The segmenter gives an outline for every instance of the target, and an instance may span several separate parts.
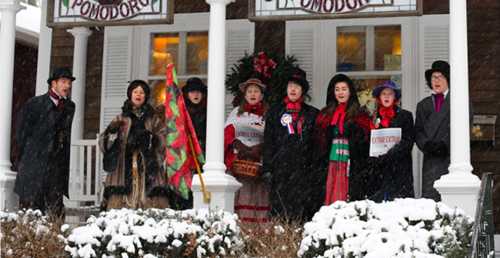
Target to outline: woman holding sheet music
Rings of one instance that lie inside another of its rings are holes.
[[[377,201],[393,200],[395,198],[414,197],[413,186],[412,161],[411,151],[413,147],[415,134],[414,130],[413,119],[411,112],[401,109],[398,104],[401,97],[401,89],[392,81],[386,81],[373,90],[372,95],[376,99],[377,109],[372,118],[370,127],[372,131],[389,128],[401,128],[401,140],[392,147],[384,154],[369,158],[367,170],[366,174],[369,175],[369,185],[372,190],[366,189],[373,193],[367,198]]]
[[[353,82],[350,78],[343,74],[337,74],[331,80],[328,87],[327,96],[327,106],[321,110],[316,120],[315,139],[318,153],[314,156],[320,158],[317,162],[317,175],[323,177],[323,187],[325,187],[324,198],[324,204],[327,205],[339,200],[344,201],[365,199],[366,177],[362,174],[365,170],[366,164],[366,160],[368,156],[369,130],[370,119],[367,113],[361,109]]]

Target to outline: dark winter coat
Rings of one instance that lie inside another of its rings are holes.
[[[196,133],[196,135],[203,153],[205,153],[206,135],[207,113],[207,109],[205,101],[197,105],[190,102],[190,101],[186,96],[185,98],[186,102],[186,106]]]
[[[164,164],[167,131],[164,116],[164,111],[160,108],[155,110],[147,104],[143,108],[144,112],[142,116],[137,116],[132,110],[131,104],[127,100],[124,105],[122,114],[113,119],[99,139],[99,143],[102,153],[110,152],[116,142],[119,149],[117,153],[117,165],[115,170],[110,172],[106,178],[104,196],[107,200],[111,195],[128,195],[134,190],[132,186],[133,176],[131,170],[133,153],[137,151],[139,158],[139,174],[145,174],[145,186],[144,193],[146,197],[163,196],[168,198],[170,193],[166,187],[165,169]]]
[[[348,139],[349,143],[349,190],[348,192],[350,201],[364,199],[367,194],[366,189],[368,189],[368,181],[366,173],[365,175],[367,165],[366,161],[369,153],[369,116],[361,110],[354,119],[346,121],[344,127],[344,137]],[[316,201],[319,205],[323,204],[326,192],[326,184],[329,162],[329,156],[333,139],[338,136],[334,133],[339,131],[329,124],[332,119],[332,115],[328,115],[325,107],[319,114],[316,122],[315,141],[315,148],[314,152],[315,162],[316,178],[318,193],[318,197]]]
[[[418,103],[417,107],[415,125],[415,130],[416,136],[415,140],[418,147],[424,154],[422,174],[422,197],[433,199],[437,201],[441,200],[440,194],[433,186],[434,182],[443,175],[448,173],[448,167],[450,163],[450,95],[448,92],[444,104],[439,112],[435,112],[433,97],[431,96],[425,98]]]
[[[414,143],[415,134],[414,130],[413,117],[411,112],[397,108],[395,117],[391,121],[389,128],[401,128],[402,134],[401,141],[390,149],[387,153],[376,158],[370,158],[367,170],[369,177],[369,187],[372,187],[373,195],[368,197],[375,201],[392,200],[396,198],[414,198],[413,182],[412,159],[412,150]]]
[[[300,219],[308,216],[310,202],[308,200],[309,196],[309,192],[313,191],[310,186],[308,180],[312,172],[311,167],[313,143],[314,124],[318,109],[304,103],[299,114],[299,119],[303,116],[302,134],[298,135],[295,124],[295,134],[289,134],[287,128],[281,124],[281,116],[286,112],[286,105],[282,103],[273,107],[267,112],[264,135],[263,160],[263,177],[267,179],[270,183],[271,188],[270,192],[271,212],[274,215],[285,216],[289,218]]]
[[[64,109],[58,110],[48,94],[49,93],[31,98],[24,106],[19,115],[20,119],[17,124],[16,129],[16,141],[18,146],[19,154],[17,165],[18,172],[15,184],[15,192],[19,195],[22,200],[32,200],[36,195],[40,194],[45,184],[50,184],[55,191],[68,196],[69,169],[71,134],[71,130],[72,122],[75,110],[75,104],[70,100],[64,100]]]

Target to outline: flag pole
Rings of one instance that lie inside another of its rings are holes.
[[[197,173],[199,177],[201,185],[201,189],[203,193],[203,200],[206,204],[210,203],[210,198],[211,198],[210,194],[211,193],[206,190],[206,186],[205,186],[203,177],[202,175],[200,166],[194,150],[194,147],[192,141],[192,137],[189,133],[188,136],[188,138],[192,154],[195,164]]]

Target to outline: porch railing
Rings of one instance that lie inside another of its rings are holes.
[[[100,151],[98,146],[97,139],[92,139],[88,140],[81,140],[73,141],[71,146],[70,169],[69,196],[70,206],[76,207],[94,205],[98,206],[101,201],[102,188],[103,188],[101,176],[102,172],[101,160],[102,160]]]
[[[472,246],[470,253],[470,258],[491,258],[495,257],[494,238],[494,233],[495,231],[493,221],[492,191],[493,186],[492,173],[484,173],[482,176],[481,186],[476,210],[473,233]]]

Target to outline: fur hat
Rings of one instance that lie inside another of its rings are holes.
[[[426,70],[425,72],[425,76],[428,87],[432,89],[431,79],[432,75],[434,72],[438,72],[442,73],[445,77],[449,85],[450,83],[450,66],[448,62],[442,60],[438,60],[432,63],[431,69]]]
[[[301,86],[302,88],[302,94],[304,97],[307,93],[310,87],[308,82],[306,78],[306,72],[303,70],[297,67],[295,68],[294,68],[289,78],[288,77],[288,82],[293,82]]]
[[[344,74],[340,73],[333,76],[328,85],[327,94],[327,106],[331,104],[336,101],[335,94],[335,85],[340,82],[344,82],[348,85],[351,96],[356,98],[357,99],[356,89],[354,83],[351,78]]]
[[[128,87],[127,90],[127,98],[130,100],[132,96],[132,92],[135,88],[140,87],[142,88],[145,94],[145,102],[146,104],[149,99],[150,95],[150,90],[149,86],[145,81],[141,80],[134,80],[130,82]]]
[[[67,68],[58,68],[56,69],[55,69],[50,77],[47,81],[48,84],[50,85],[53,80],[56,80],[61,78],[65,78],[70,80],[73,81],[77,78],[73,77],[71,70]]]
[[[392,89],[395,93],[395,97],[398,101],[401,97],[401,90],[399,86],[394,82],[390,80],[388,80],[377,86],[376,86],[372,92],[372,96],[375,98],[378,98],[383,90],[387,88]]]
[[[196,77],[192,77],[188,79],[185,85],[182,89],[183,94],[184,93],[187,93],[193,91],[199,91],[203,93],[203,94],[207,94],[207,87],[200,78]]]
[[[261,88],[261,91],[264,92],[266,88],[266,85],[262,83],[263,82],[259,79],[255,78],[251,78],[246,81],[242,83],[239,84],[239,87],[240,91],[244,93],[245,92],[247,87],[251,85],[255,85]]]

